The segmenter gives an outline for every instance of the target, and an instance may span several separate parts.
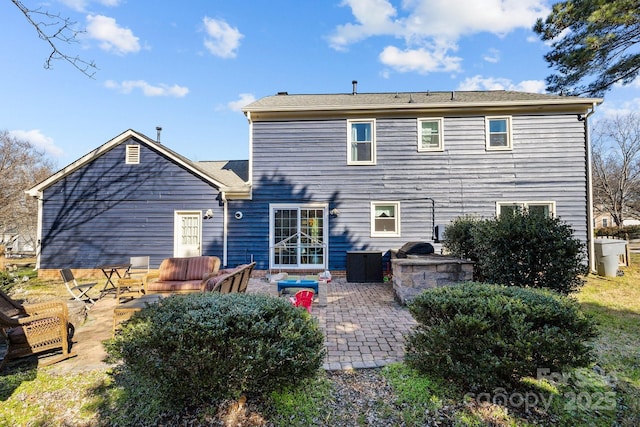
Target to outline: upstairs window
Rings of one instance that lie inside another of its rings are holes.
[[[486,150],[512,150],[511,117],[486,117]]]
[[[443,151],[443,144],[442,127],[443,119],[418,119],[418,151]]]
[[[389,237],[400,236],[400,223],[399,219],[400,215],[400,206],[399,202],[371,202],[371,237]]]
[[[125,163],[128,164],[139,164],[140,162],[140,146],[138,145],[126,145],[126,154]]]
[[[375,142],[375,120],[348,120],[348,154],[347,152],[348,160],[347,164],[352,165],[372,165],[376,163]]]

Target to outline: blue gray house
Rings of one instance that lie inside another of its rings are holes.
[[[219,256],[227,266],[256,260],[258,270],[345,270],[347,252],[368,250],[386,252],[411,241],[434,241],[445,225],[460,215],[491,217],[519,207],[561,217],[590,248],[592,234],[589,141],[587,119],[602,99],[502,91],[383,93],[357,93],[355,85],[353,93],[310,95],[279,94],[263,98],[243,108],[250,124],[249,162],[192,162],[139,133],[128,131],[29,190],[41,200],[39,261],[41,269],[56,269],[64,265],[85,268],[135,255],[151,255],[154,266],[164,257],[192,252]],[[179,242],[190,230],[202,234],[196,245],[183,253]],[[139,165],[128,162],[137,149]]]
[[[127,130],[30,189],[27,193],[39,199],[37,263],[40,277],[59,277],[58,269],[64,267],[85,270],[87,275],[94,275],[98,265],[128,262],[130,256],[150,255],[152,266],[157,267],[163,258],[172,256],[215,255],[221,258],[225,250],[226,225],[224,203],[226,197],[250,198],[250,188],[247,183],[247,161],[192,162],[158,142],[132,130]]]

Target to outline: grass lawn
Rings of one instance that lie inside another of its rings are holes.
[[[161,422],[165,425],[287,425],[296,426],[319,425],[367,425],[524,426],[640,426],[640,254],[633,254],[631,267],[623,269],[624,275],[616,278],[587,277],[585,285],[576,296],[583,308],[598,321],[600,335],[594,343],[597,359],[593,367],[557,374],[552,381],[530,379],[522,383],[522,389],[497,392],[482,399],[465,393],[443,378],[424,378],[400,363],[364,373],[320,374],[316,380],[303,383],[300,389],[282,391],[262,398],[250,397],[247,402],[216,402],[206,408],[191,408],[183,414],[163,414],[161,420],[154,418],[162,406],[142,385],[137,389],[121,382],[107,372],[96,371],[90,374],[59,376],[51,375],[46,368],[25,368],[12,363],[0,375],[0,426],[46,426],[155,425]],[[30,290],[30,295],[47,296],[51,291],[50,283],[46,286],[32,278],[18,286]]]

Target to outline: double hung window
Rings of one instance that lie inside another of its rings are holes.
[[[375,134],[375,119],[368,119],[366,120],[348,120],[348,142],[347,153],[349,165],[374,165],[376,161]]]
[[[400,236],[400,202],[371,202],[371,237],[389,237]]]
[[[511,118],[512,117],[507,116],[503,117],[486,117],[486,150],[512,150],[512,144]]]
[[[552,217],[555,216],[555,202],[551,201],[519,201],[517,202],[497,202],[496,204],[498,216],[511,214],[522,211],[527,211],[531,214],[543,215]]]
[[[434,119],[418,119],[418,151],[443,151],[443,136],[442,131],[443,123],[443,119],[439,118]]]

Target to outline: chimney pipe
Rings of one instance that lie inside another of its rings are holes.
[[[358,84],[357,80],[353,80],[352,83],[353,88],[352,93],[352,95],[356,95],[357,93],[357,82]]]
[[[162,129],[162,127],[158,126],[156,127],[157,135],[157,143],[160,144],[161,142],[160,137]]]

